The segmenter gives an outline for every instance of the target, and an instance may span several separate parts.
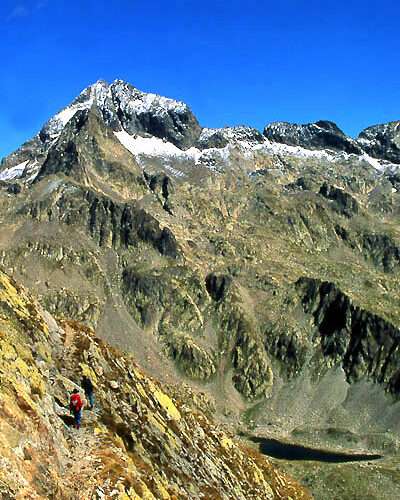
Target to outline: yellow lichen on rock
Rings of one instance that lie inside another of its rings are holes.
[[[13,345],[12,345],[8,342],[4,340],[0,340],[0,357],[7,361],[14,360],[16,359],[17,355],[17,353]]]
[[[177,420],[177,421],[181,419],[181,415],[176,407],[170,398],[164,393],[154,387],[154,390],[152,391],[153,395],[159,403],[167,412],[170,418]]]
[[[47,346],[44,342],[40,342],[36,344],[36,351],[39,356],[46,362],[50,362],[51,360],[51,350],[48,344]]]
[[[0,302],[3,302],[8,305],[11,311],[20,319],[26,319],[31,321],[33,325],[39,327],[47,336],[48,332],[48,327],[46,322],[43,317],[39,313],[37,304],[34,304],[23,289],[14,285],[11,279],[0,270]]]
[[[13,368],[17,369],[24,378],[29,379],[31,370],[30,369],[23,359],[19,358],[17,358],[14,362],[12,366],[12,368]]]
[[[228,450],[233,447],[234,447],[234,444],[232,440],[226,436],[223,436],[220,442],[222,447]]]
[[[9,305],[16,314],[21,317],[28,318],[29,316],[29,311],[26,307],[25,303],[21,299],[17,290],[12,284],[10,279],[6,275],[0,271],[0,301],[4,301],[5,303]]]
[[[94,370],[85,363],[80,363],[80,364],[82,375],[87,377],[92,381],[94,386],[98,385],[97,384],[97,375]]]

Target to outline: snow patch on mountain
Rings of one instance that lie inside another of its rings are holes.
[[[78,111],[91,109],[90,108],[95,104],[101,108],[105,106],[105,102],[108,96],[111,96],[109,85],[103,81],[99,81],[94,84],[84,89],[74,101],[71,105],[63,109],[59,112],[46,123],[42,129],[49,137],[50,141],[56,140],[64,128],[75,115]]]
[[[238,142],[259,143],[263,141],[263,138],[261,134],[258,130],[251,127],[245,126],[233,126],[235,127],[213,128],[203,128],[199,138],[199,142],[207,141],[217,135],[219,135],[229,141]]]
[[[72,106],[68,108],[65,109],[56,115],[55,116],[52,120],[54,122],[59,122],[61,127],[63,127],[71,120],[78,110],[87,108],[85,107],[87,106],[80,105],[82,106]]]
[[[0,172],[0,180],[7,181],[19,178],[22,176],[28,163],[29,163],[29,159],[25,161],[12,167],[7,168]]]
[[[215,168],[210,167],[216,164],[225,164],[230,160],[232,153],[235,148],[231,145],[228,145],[222,148],[211,148],[200,151],[200,155],[197,161],[197,164],[207,165],[210,169],[215,170]]]
[[[167,170],[176,177],[185,177],[186,175],[185,173],[169,165],[165,165],[165,169]]]
[[[46,131],[51,141],[54,141],[60,134],[69,121],[73,118],[78,111],[81,110],[89,109],[93,103],[92,98],[82,103],[72,105],[64,109],[58,113],[46,123],[42,130]]]
[[[228,145],[218,149],[224,149],[227,154],[234,146],[247,160],[256,154],[287,156],[308,159],[320,159],[332,161],[350,156],[346,153],[340,153],[325,149],[309,149],[299,146],[294,146],[269,140],[261,135],[259,131],[250,127],[242,126],[236,127],[227,127],[220,129],[211,129],[207,128],[203,129],[199,139],[199,143],[205,143],[211,140],[218,135],[227,141]]]
[[[188,108],[186,104],[181,101],[176,100],[151,93],[145,93],[120,80],[116,80],[110,87],[114,95],[118,98],[121,108],[132,114],[139,114],[150,113],[154,115],[164,115],[171,111],[178,113],[185,113]]]
[[[102,106],[105,104],[107,97],[111,96],[111,92],[109,84],[102,80],[97,81],[97,82],[83,90],[73,103],[74,104],[78,104],[87,101],[93,103],[94,101],[97,105]]]
[[[7,168],[0,172],[0,181],[10,181],[19,179],[23,178],[28,183],[33,181],[36,177],[40,169],[40,163],[36,160],[32,161],[28,159],[14,166]]]
[[[35,161],[27,166],[25,170],[24,175],[26,177],[26,182],[29,183],[33,182],[39,173],[41,166],[39,162],[35,160]]]
[[[113,133],[123,146],[134,155],[139,164],[144,166],[147,159],[155,159],[161,165],[168,170],[174,175],[180,177],[186,174],[174,167],[182,166],[189,167],[204,167],[212,171],[218,171],[228,167],[233,151],[237,150],[237,146],[229,145],[223,148],[211,148],[203,150],[193,147],[187,150],[182,150],[170,142],[154,137],[142,137],[138,135],[131,135],[124,130]],[[241,154],[245,154],[244,148]]]
[[[171,99],[153,94],[145,94],[138,91],[136,95],[134,100],[129,102],[129,107],[133,110],[138,114],[145,113],[151,111],[155,114],[164,114],[169,111],[181,112],[185,112],[187,107],[184,103]]]
[[[142,137],[138,135],[131,135],[124,130],[113,132],[123,146],[134,155],[139,164],[145,165],[147,159],[157,159],[159,163],[169,170],[176,176],[182,176],[181,171],[173,167],[184,164],[191,167],[202,166],[217,172],[228,168],[233,159],[245,162],[249,165],[255,158],[275,156],[289,157],[303,159],[322,160],[334,163],[351,159],[358,159],[366,162],[380,172],[385,168],[380,161],[365,154],[359,156],[352,154],[327,150],[314,150],[303,148],[299,146],[291,146],[281,143],[270,141],[264,138],[262,143],[254,142],[246,136],[235,134],[234,140],[223,147],[216,147],[200,150],[194,147],[184,151],[168,141],[153,137]],[[206,129],[202,136],[204,140],[213,135],[217,129]]]
[[[173,144],[167,141],[154,137],[150,137],[132,136],[123,130],[114,133],[117,138],[125,148],[138,158],[142,155],[152,157],[162,157],[170,159],[174,158],[184,160],[191,160],[196,161],[201,154],[201,152],[196,148],[191,148],[187,151],[183,151]]]
[[[378,125],[374,125],[367,128],[360,132],[360,133],[356,141],[363,146],[368,146],[374,143],[378,140],[377,136],[379,132],[379,137],[391,136],[392,135],[400,132],[400,121],[395,121]]]
[[[336,154],[327,150],[313,150],[304,148],[300,146],[292,146],[277,142],[273,142],[266,139],[264,144],[256,147],[256,149],[265,151],[273,155],[291,156],[299,158],[322,159],[326,160],[331,161],[338,158],[339,156],[343,158],[343,154]]]
[[[365,153],[359,157],[360,159],[365,161],[375,168],[376,170],[381,171],[385,169],[385,167],[384,162],[372,157],[366,153]]]

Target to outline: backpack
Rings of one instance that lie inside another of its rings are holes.
[[[70,404],[71,408],[75,413],[79,412],[82,408],[83,404],[82,400],[79,394],[73,394],[71,397]]]

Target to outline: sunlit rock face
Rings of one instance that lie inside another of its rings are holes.
[[[360,133],[357,139],[358,144],[370,155],[376,158],[381,158],[397,164],[400,163],[400,121],[396,121],[385,124],[375,125],[367,128]]]
[[[342,132],[335,123],[321,120],[315,123],[301,125],[284,122],[275,122],[265,127],[264,134],[269,140],[293,146],[300,146],[309,149],[329,149],[337,151],[342,151],[347,153],[362,154],[362,148],[353,140]]]
[[[0,272],[0,378],[0,449],[1,453],[0,490],[2,498],[72,499],[93,498],[86,492],[98,492],[106,498],[166,498],[203,498],[211,495],[226,499],[233,498],[311,498],[298,484],[276,470],[256,452],[245,449],[208,420],[198,406],[196,411],[184,402],[172,399],[158,383],[143,374],[132,359],[97,339],[90,329],[71,321],[57,322],[37,304],[27,292],[4,274]],[[83,375],[89,376],[95,385],[96,401],[94,410],[84,409],[81,430],[73,429],[67,409],[70,390],[78,386]]]

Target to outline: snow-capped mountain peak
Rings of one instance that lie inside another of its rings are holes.
[[[95,106],[97,116],[126,150],[135,156],[136,161],[144,168],[166,169],[175,176],[190,176],[193,169],[203,168],[214,171],[222,171],[237,166],[248,171],[253,171],[268,163],[272,157],[288,157],[314,161],[343,162],[354,161],[369,165],[380,172],[395,168],[400,162],[399,122],[368,128],[355,140],[343,133],[335,123],[326,120],[302,125],[285,122],[275,122],[266,126],[263,134],[257,129],[247,126],[240,126],[217,128],[202,128],[188,106],[184,102],[152,93],[143,92],[125,81],[118,79],[111,83],[99,80],[86,88],[66,107],[61,110],[44,125],[39,134],[3,161],[0,176],[0,180],[11,181],[19,178],[33,180],[52,149],[57,148],[61,136],[68,141],[73,140],[85,118],[73,119],[77,114],[84,115]]]
[[[188,107],[184,102],[165,97],[152,93],[146,93],[139,90],[128,83],[121,80],[115,80],[111,86],[111,91],[115,99],[117,99],[122,109],[129,112],[140,114],[151,112],[155,114],[165,115],[169,112],[184,113],[190,109]]]
[[[78,111],[90,109],[95,103],[99,108],[104,107],[107,97],[110,96],[110,88],[107,82],[100,80],[84,89],[74,101],[68,106],[64,108],[50,119],[43,127],[40,132],[40,135],[43,141],[49,140],[54,141],[60,134],[69,121],[73,118]]]
[[[178,147],[188,149],[200,134],[201,129],[195,117],[185,103],[155,94],[142,92],[128,83],[121,80],[116,80],[111,84],[99,79],[99,81],[83,90],[77,98],[70,105],[59,112],[45,124],[40,134],[43,140],[55,140],[78,111],[87,110],[95,105],[100,111],[106,124],[116,131],[125,130],[131,134],[149,134],[159,138],[168,140]]]

